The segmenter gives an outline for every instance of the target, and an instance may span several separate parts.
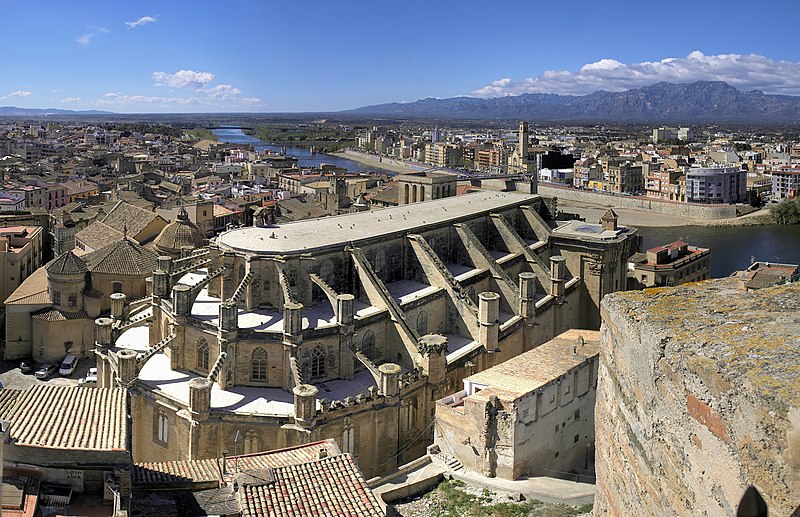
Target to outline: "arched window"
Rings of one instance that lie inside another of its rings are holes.
[[[244,440],[244,454],[251,454],[256,453],[261,451],[260,441],[256,432],[252,430],[250,430],[245,433]]]
[[[205,339],[201,338],[197,343],[196,354],[196,365],[198,369],[205,370],[207,371],[209,368],[209,346]]]
[[[241,282],[244,277],[245,277],[246,273],[245,265],[241,264],[239,267],[238,272],[238,282]]]
[[[164,410],[159,410],[156,416],[156,434],[155,438],[158,443],[164,446],[168,446],[169,428],[169,420],[168,416]]]
[[[285,272],[287,281],[290,287],[291,286],[296,286],[297,284],[297,272],[294,268],[290,267],[286,268]]]
[[[422,309],[418,314],[416,322],[416,328],[419,335],[426,335],[428,332],[428,317],[427,313]]]
[[[374,264],[374,271],[377,273],[381,273],[385,269],[386,259],[386,255],[384,250],[381,248],[375,253]]]
[[[355,450],[355,429],[352,423],[348,421],[344,424],[342,439],[342,452],[354,454]]]
[[[362,342],[361,352],[368,358],[373,361],[375,360],[376,351],[375,348],[375,335],[373,331],[367,330],[363,337]]]
[[[112,285],[112,293],[120,293],[124,292],[122,290],[123,286],[121,282],[113,282]]]
[[[264,349],[259,347],[254,350],[251,356],[251,377],[253,381],[267,381],[267,374],[268,358],[267,353]]]
[[[321,346],[317,346],[313,351],[311,357],[311,377],[312,379],[324,377],[326,368],[325,367],[325,351]]]

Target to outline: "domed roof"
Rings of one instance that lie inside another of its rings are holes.
[[[51,273],[65,275],[74,275],[86,273],[88,268],[85,262],[71,251],[64,253],[46,265],[46,272]]]
[[[121,240],[88,254],[84,257],[86,265],[92,273],[98,273],[139,276],[148,275],[152,273],[156,266],[157,254],[145,248],[126,236]]]
[[[202,231],[193,223],[189,219],[188,214],[182,206],[181,209],[175,221],[166,225],[154,241],[154,243],[159,252],[172,255],[176,255],[180,254],[182,248],[187,247],[196,248],[202,246],[205,237]]]

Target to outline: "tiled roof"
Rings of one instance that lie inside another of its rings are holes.
[[[86,246],[93,250],[97,250],[123,239],[123,232],[104,223],[99,221],[95,221],[79,231],[75,234],[75,238]]]
[[[157,248],[166,252],[178,253],[184,247],[190,247],[195,248],[200,247],[205,239],[203,232],[193,223],[185,217],[179,216],[177,219],[164,227],[154,241]]]
[[[16,402],[11,408],[0,399],[0,418],[12,421],[9,438],[18,446],[81,450],[108,451],[126,451],[128,427],[127,418],[127,392],[120,388],[95,388],[89,389],[77,387],[37,385],[27,390],[2,390],[7,391],[18,391]]]
[[[128,235],[135,236],[137,235],[156,219],[163,219],[153,212],[126,202],[119,201],[111,210],[102,221],[103,223],[117,229],[121,229],[127,226]]]
[[[322,516],[384,516],[376,497],[367,486],[365,479],[349,453],[337,456],[324,458],[317,461],[273,469],[274,482],[241,486],[237,496],[242,517],[315,515]]]
[[[88,271],[86,264],[83,260],[75,255],[72,251],[65,252],[45,266],[47,271],[51,273],[68,275],[73,274],[81,274]]]
[[[201,484],[220,479],[221,460],[215,459],[172,461],[134,464],[132,479],[133,484],[157,484],[196,483]],[[341,453],[334,440],[329,439],[304,445],[271,451],[239,456],[232,456],[227,458],[227,470],[235,469],[239,471],[246,470],[256,470],[297,464],[316,460],[319,456],[320,449],[324,449],[330,457]]]
[[[5,305],[13,304],[20,305],[51,304],[47,290],[47,276],[45,267],[42,267],[37,269],[27,278],[20,285],[5,301]]]
[[[50,308],[46,308],[32,313],[31,318],[44,321],[62,321],[80,319],[91,319],[85,311],[81,310],[73,312],[63,311],[52,307]]]
[[[4,415],[9,414],[10,410],[14,407],[21,392],[20,390],[12,389],[0,389],[0,415]]]
[[[87,254],[83,258],[91,272],[138,276],[152,274],[156,264],[157,254],[128,238],[124,238],[103,248]]]

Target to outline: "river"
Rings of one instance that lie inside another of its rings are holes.
[[[651,247],[665,244],[678,240],[682,240],[690,244],[711,249],[711,273],[713,277],[725,277],[735,271],[744,269],[751,264],[752,260],[798,264],[800,260],[800,225],[765,225],[763,226],[737,226],[717,227],[695,226],[667,227],[639,227],[639,233],[643,238],[643,251]]]
[[[308,148],[300,147],[285,146],[286,154],[297,157],[300,167],[318,167],[322,164],[330,164],[345,168],[350,172],[371,172],[375,171],[386,173],[387,171],[365,165],[358,162],[337,156],[320,153],[312,154]],[[220,142],[250,144],[258,151],[268,150],[277,152],[281,151],[282,145],[268,144],[257,138],[246,134],[240,128],[221,128],[212,130],[212,132]]]

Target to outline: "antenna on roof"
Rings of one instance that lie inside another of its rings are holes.
[[[123,238],[126,239],[127,239],[127,230],[128,232],[127,224],[127,220],[125,220],[123,226]]]

